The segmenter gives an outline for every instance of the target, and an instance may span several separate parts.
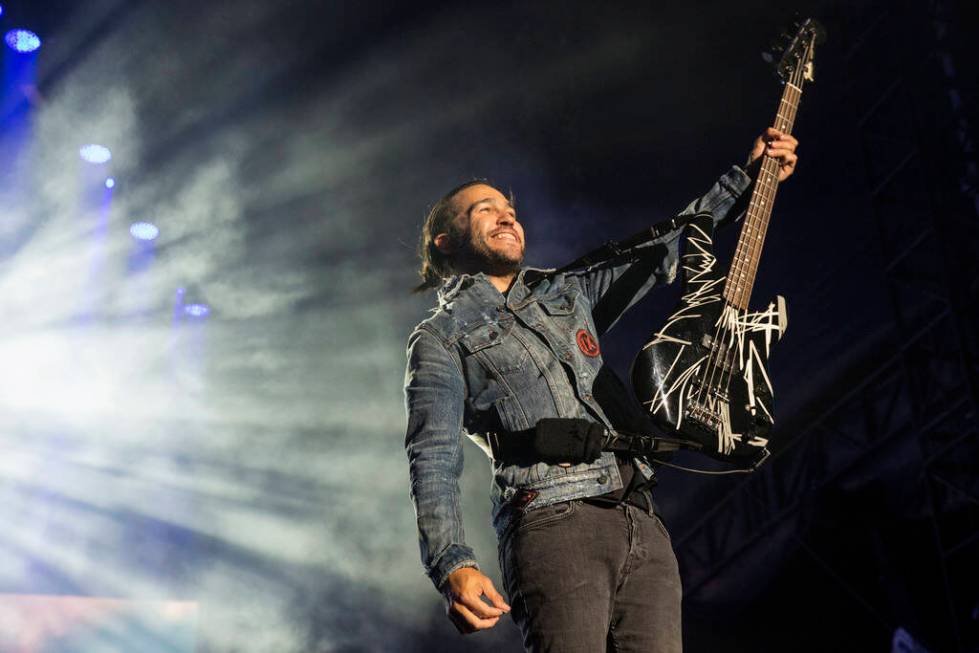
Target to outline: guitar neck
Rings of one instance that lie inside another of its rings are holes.
[[[779,161],[767,155],[763,156],[735,253],[725,284],[723,295],[727,303],[742,310],[747,310],[751,292],[753,287],[778,185]],[[774,124],[782,133],[791,134],[802,91],[802,75],[785,84]]]

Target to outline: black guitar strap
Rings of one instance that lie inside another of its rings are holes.
[[[557,270],[555,273],[561,273],[569,270],[590,267],[619,257],[627,253],[632,249],[663,237],[671,232],[681,228],[702,214],[690,216],[676,216],[646,228],[630,237],[620,241],[609,241]]]

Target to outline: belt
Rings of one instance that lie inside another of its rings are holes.
[[[624,504],[631,505],[646,512],[653,512],[653,505],[652,496],[650,490],[644,488],[633,492],[624,499],[616,500],[600,495],[583,499],[584,502],[600,507],[607,508],[617,507]]]

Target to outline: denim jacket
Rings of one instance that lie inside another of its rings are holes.
[[[472,549],[465,544],[458,481],[463,468],[463,432],[487,450],[485,434],[528,430],[544,417],[582,417],[613,427],[591,393],[593,380],[603,363],[597,339],[632,305],[656,285],[670,283],[677,274],[679,230],[591,267],[560,272],[523,268],[504,297],[483,273],[449,278],[440,289],[434,314],[419,324],[408,338],[405,390],[408,421],[405,444],[410,470],[410,494],[415,508],[422,562],[435,587],[440,587],[451,572],[463,566],[478,567]],[[606,452],[594,463],[566,466],[542,463],[522,466],[493,461],[492,505],[493,524],[499,538],[503,538],[519,513],[563,501],[600,495],[623,487],[614,454]],[[744,170],[734,166],[705,195],[691,203],[680,215],[711,212],[717,225],[751,184]],[[653,473],[643,461],[637,465],[647,479]]]

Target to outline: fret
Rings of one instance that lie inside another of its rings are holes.
[[[774,198],[778,185],[778,161],[764,154],[756,180],[730,271],[722,294],[729,303],[739,308],[746,310],[755,278]],[[782,131],[788,133],[794,121],[799,99],[798,86],[786,85],[774,123]]]
[[[754,282],[778,184],[779,162],[767,155],[763,155],[735,252],[722,295],[728,303],[742,310],[747,310],[749,298]],[[791,133],[799,105],[804,79],[803,66],[799,65],[791,73],[785,83],[773,124],[783,133]],[[812,42],[808,53],[811,58]]]

